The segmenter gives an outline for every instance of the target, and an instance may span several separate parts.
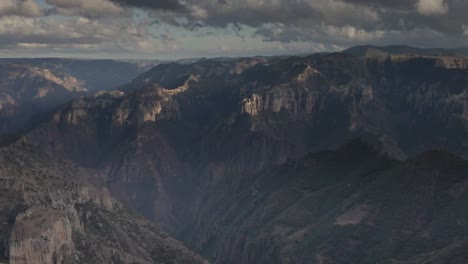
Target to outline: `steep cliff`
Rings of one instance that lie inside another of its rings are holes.
[[[99,173],[82,169],[73,164],[55,159],[39,151],[34,147],[24,142],[19,142],[9,147],[0,149],[0,222],[2,227],[0,233],[0,260],[13,264],[98,263],[206,263],[203,259],[182,246],[179,242],[167,236],[156,227],[140,217],[136,216],[116,201],[100,183]]]

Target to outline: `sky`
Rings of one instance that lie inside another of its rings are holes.
[[[0,0],[0,57],[58,57],[132,59],[170,59],[208,57],[298,54],[340,50],[357,45],[412,45],[420,47],[468,47],[468,0]]]

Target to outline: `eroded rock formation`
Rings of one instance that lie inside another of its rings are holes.
[[[21,141],[7,148],[0,149],[0,192],[0,222],[1,226],[0,237],[0,260],[13,264],[127,263],[204,263],[207,262],[187,249],[177,241],[169,237],[147,221],[134,215],[114,199],[100,182],[99,173],[82,169],[73,164],[55,159],[41,152],[27,143]]]

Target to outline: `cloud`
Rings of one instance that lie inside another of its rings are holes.
[[[43,15],[43,10],[39,6],[35,0],[0,0],[0,16],[15,15],[19,16],[32,17],[38,17]]]
[[[49,44],[41,43],[18,43],[17,46],[21,48],[31,49],[44,48],[50,47],[49,46]]]
[[[447,3],[444,2],[444,0],[419,0],[417,4],[417,9],[420,14],[425,15],[442,15],[447,13],[448,11],[448,7]]]
[[[343,1],[348,3],[377,8],[394,9],[405,10],[403,9],[409,10],[413,8],[415,4],[418,0],[390,0],[392,1],[386,0],[343,0]]]
[[[145,9],[148,8],[158,10],[180,11],[185,10],[185,5],[181,4],[178,0],[111,0],[112,2],[125,6],[129,6],[141,8]]]
[[[218,27],[225,28],[232,24],[239,28],[245,26],[255,28],[254,36],[263,36],[265,41],[279,41],[287,43],[293,41],[308,41],[323,42],[330,41],[334,44],[350,46],[358,44],[375,43],[386,43],[415,44],[410,42],[404,43],[405,35],[412,35],[418,32],[426,34],[433,33],[433,40],[425,44],[427,46],[436,43],[443,46],[460,45],[468,45],[462,25],[468,25],[468,1],[463,0],[316,0],[192,0],[187,7],[191,12],[180,15],[186,17],[181,23],[172,16],[167,18],[156,13],[160,20],[190,29],[199,29],[201,26],[193,27],[194,23],[207,27]],[[395,32],[404,37],[397,38]],[[429,39],[425,34],[421,39]],[[393,41],[389,37],[396,37]]]
[[[48,4],[53,6],[53,9],[49,13],[62,15],[65,16],[76,16],[95,17],[99,17],[107,15],[117,15],[123,13],[124,9],[117,5],[107,0],[45,0]]]
[[[124,52],[136,54],[173,51],[178,54],[193,52],[192,56],[198,56],[197,50],[205,55],[211,51],[216,52],[250,53],[278,52],[286,52],[290,49],[304,50],[308,47],[315,50],[332,49],[364,44],[401,44],[450,47],[468,45],[468,1],[464,0],[260,0],[0,0],[0,51],[53,51],[60,50],[64,52],[114,52],[118,55]]]
[[[462,27],[463,35],[468,36],[468,25],[463,24]]]
[[[124,52],[129,52],[143,48],[148,52],[153,52],[162,48],[165,44],[170,45],[167,39],[162,42],[150,36],[146,22],[136,23],[129,18],[113,19],[109,18],[97,20],[81,17],[59,18],[27,18],[16,16],[8,16],[0,19],[0,50],[12,51],[18,51],[24,49],[30,50],[34,49],[38,50],[47,49],[50,51],[74,51],[78,49],[82,52],[97,52],[102,51],[119,53]]]

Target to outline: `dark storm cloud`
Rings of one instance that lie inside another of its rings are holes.
[[[381,8],[391,8],[404,10],[408,10],[413,9],[417,2],[417,0],[342,0],[345,2],[367,6],[371,6]]]
[[[342,42],[368,41],[398,32],[403,35],[409,32],[420,31],[433,31],[454,38],[465,38],[468,22],[468,18],[465,14],[468,9],[468,1],[464,0],[311,0],[176,0],[98,0],[94,1],[88,0],[46,0],[56,6],[61,14],[77,14],[87,17],[98,17],[107,14],[113,15],[118,14],[119,10],[111,6],[106,6],[103,2],[112,3],[119,7],[135,7],[147,11],[156,19],[162,23],[166,23],[192,31],[198,30],[205,27],[218,28],[233,28],[241,32],[244,25],[255,29],[255,36],[263,36],[265,40],[270,41],[293,42],[303,40],[316,40],[320,38],[327,41],[335,35]]]
[[[294,0],[292,1],[276,1],[276,3],[265,1],[266,2],[259,1],[256,4],[255,1],[247,1],[243,0],[231,1],[224,1],[213,4],[208,1],[200,1],[200,7],[207,11],[207,17],[201,17],[202,20],[209,25],[218,26],[225,26],[233,23],[247,25],[255,27],[267,23],[276,23],[295,24],[302,21],[319,19],[320,15],[308,2]],[[195,15],[192,19],[198,19]]]
[[[242,31],[244,25],[255,29],[254,36],[261,37],[268,41],[293,42],[303,40],[308,40],[327,30],[327,26],[336,27],[343,27],[351,25],[359,29],[365,28],[378,22],[378,12],[372,8],[342,1],[318,0],[194,0],[185,2],[188,12],[178,14],[185,19],[175,19],[174,15],[166,15],[159,13],[155,13],[159,21],[183,27],[189,30],[197,30],[203,27],[226,28],[232,28]],[[346,28],[341,31],[354,30],[351,28]],[[339,31],[339,29],[331,28],[331,30]]]
[[[185,6],[181,4],[178,0],[110,0],[113,2],[121,5],[142,8],[147,8],[159,10],[181,11],[182,11],[186,10]]]
[[[391,42],[390,36],[394,37],[399,34],[413,38],[417,32],[424,32],[423,40],[428,38],[429,32],[434,32],[434,38],[440,39],[440,35],[446,36],[448,40],[463,44],[468,33],[468,1],[463,0],[301,0],[195,0],[187,1],[186,8],[191,11],[183,15],[186,20],[182,23],[172,17],[162,17],[162,21],[191,29],[198,29],[201,25],[207,27],[227,27],[231,25],[241,26],[246,25],[256,29],[255,36],[263,36],[265,40],[287,42],[302,40],[325,41],[336,41],[344,45],[384,39]],[[394,41],[402,41],[398,36]],[[192,26],[197,23],[197,27]]]
[[[168,23],[178,26],[182,26],[190,30],[194,29],[198,29],[202,26],[220,28],[229,28],[233,26],[240,29],[244,26],[252,27],[259,30],[257,35],[270,30],[265,30],[264,26],[271,24],[285,26],[304,27],[308,28],[320,25],[336,25],[340,26],[349,25],[355,25],[362,27],[372,24],[377,19],[377,12],[368,8],[340,1],[318,0],[210,0],[195,0],[184,2],[188,11],[184,13],[178,14],[185,19],[179,19],[172,14],[166,15],[159,13],[155,14],[159,20]]]

